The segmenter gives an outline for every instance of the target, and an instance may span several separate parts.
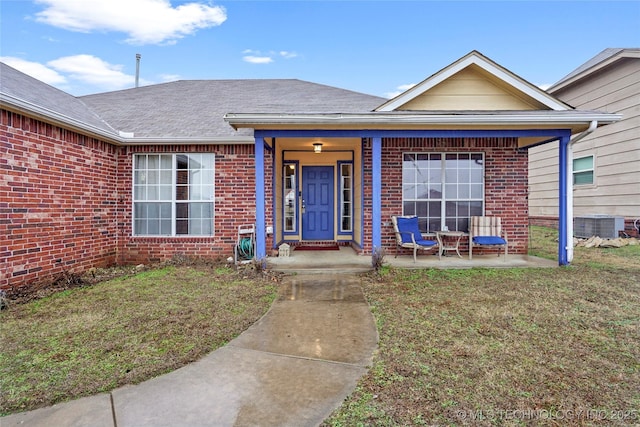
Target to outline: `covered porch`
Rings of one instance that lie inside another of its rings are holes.
[[[501,216],[510,233],[508,266],[526,266],[529,261],[526,256],[528,210],[526,201],[527,187],[526,148],[532,142],[559,140],[565,151],[573,129],[556,129],[547,124],[538,124],[539,128],[521,129],[522,123],[515,125],[503,125],[498,129],[383,129],[379,130],[343,129],[255,129],[256,171],[256,236],[266,236],[256,241],[256,257],[261,258],[271,255],[285,242],[293,246],[310,241],[334,241],[350,247],[344,255],[369,255],[377,248],[384,248],[390,256],[388,262],[403,265],[403,257],[391,260],[397,249],[390,224],[391,215],[417,215],[422,233],[432,233],[445,228],[467,232],[470,215]],[[444,260],[445,268],[466,268],[474,266],[493,266],[495,255],[491,253],[486,264],[481,256],[471,261]],[[323,265],[322,258],[336,254],[315,253],[299,255],[298,259],[308,258],[317,265]],[[559,265],[568,264],[567,246],[560,238]],[[407,178],[410,174],[419,175],[434,164],[438,178],[428,177]],[[567,206],[568,199],[565,188],[559,195],[560,206]],[[560,182],[567,182],[567,170],[561,170]],[[319,180],[307,171],[326,173]],[[314,151],[314,144],[322,144],[322,152]],[[558,157],[566,160],[566,152],[562,151]],[[461,185],[469,194],[462,196]],[[370,257],[366,256],[364,264],[370,263]],[[351,258],[349,262],[364,263]],[[469,121],[478,120],[476,114]],[[497,267],[505,267],[503,260]],[[276,260],[276,264],[288,261]]]
[[[255,145],[256,258],[264,258],[282,244],[321,240],[347,243],[352,252],[369,255],[380,247],[393,256],[396,250],[393,232],[389,228],[391,215],[418,216],[420,232],[432,234],[443,229],[466,232],[471,216],[499,216],[509,235],[509,251],[512,263],[527,254],[528,192],[528,147],[559,140],[559,179],[560,234],[558,265],[570,264],[572,252],[568,241],[572,234],[571,187],[571,144],[596,127],[617,120],[616,115],[575,110],[478,53],[474,51],[396,97],[370,110],[337,113],[335,109],[314,109],[312,105],[300,105],[298,111],[225,114],[225,120],[236,129],[250,129],[253,133]],[[322,265],[322,255],[314,253],[312,257],[316,265]],[[474,267],[482,264],[482,258],[473,258]]]

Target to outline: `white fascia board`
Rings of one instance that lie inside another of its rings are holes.
[[[255,139],[251,136],[241,136],[239,137],[207,137],[203,138],[197,137],[143,137],[123,138],[121,144],[134,146],[135,145],[238,145],[255,144]]]
[[[312,125],[316,124],[351,125],[364,125],[368,124],[383,125],[411,124],[418,125],[485,125],[489,124],[502,125],[530,125],[534,124],[538,125],[561,124],[566,125],[588,123],[595,120],[603,124],[613,123],[621,119],[622,115],[596,112],[592,113],[572,114],[570,110],[567,114],[553,114],[553,112],[536,114],[476,114],[468,115],[454,114],[416,115],[408,114],[404,115],[374,113],[366,114],[291,114],[287,115],[279,114],[226,114],[223,119],[235,128],[248,127],[255,125]]]
[[[511,73],[503,69],[480,57],[474,52],[431,77],[378,108],[376,111],[393,111],[454,75],[455,74],[471,65],[476,65],[512,86],[516,89],[556,111],[564,111],[570,109],[567,105],[557,100],[542,90],[537,88]]]

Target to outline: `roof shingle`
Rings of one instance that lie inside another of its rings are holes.
[[[29,76],[3,63],[0,63],[0,93],[15,99],[28,103],[35,107],[70,119],[77,122],[82,123],[112,134],[117,134],[112,127],[96,114],[80,99]]]
[[[386,99],[342,89],[294,79],[266,79],[262,80],[207,80],[179,81],[113,92],[84,96],[80,98],[118,131],[133,132],[135,137],[160,138],[198,137],[203,138],[248,135],[253,135],[249,129],[235,130],[222,119],[226,113],[337,113],[369,112],[382,103]]]

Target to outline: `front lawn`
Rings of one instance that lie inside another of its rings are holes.
[[[380,335],[379,349],[370,372],[360,382],[356,390],[325,424],[335,426],[377,425],[638,425],[640,419],[640,245],[616,249],[593,249],[577,248],[573,265],[567,268],[543,269],[404,270],[384,269],[380,277],[371,276],[363,280],[363,286],[377,323]],[[539,254],[555,259],[555,231],[535,227],[531,247]]]
[[[240,274],[231,268],[202,265],[176,265],[142,272],[100,283],[90,287],[70,289],[24,304],[12,304],[0,314],[0,414],[27,410],[82,396],[105,392],[126,384],[134,384],[175,369],[197,359],[228,342],[247,328],[265,313],[276,296],[276,288],[271,282]]]
[[[640,245],[615,249],[577,249],[572,267],[542,269],[402,270],[383,268],[380,275],[362,275],[362,284],[378,326],[381,341],[371,369],[354,392],[324,424],[333,426],[384,425],[636,425],[640,420]],[[223,267],[177,265],[148,271],[83,288],[67,290],[24,304],[14,304],[0,314],[0,405],[4,414],[33,408],[112,389],[125,384],[136,383],[182,366],[224,344],[248,327],[266,311],[277,294],[273,283]],[[557,257],[556,231],[533,227],[531,249],[537,256]]]

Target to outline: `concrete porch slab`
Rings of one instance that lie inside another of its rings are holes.
[[[412,255],[408,253],[396,256],[390,254],[386,255],[384,259],[386,265],[399,268],[418,269],[432,268],[447,269],[490,268],[551,268],[559,266],[557,261],[526,255],[507,255],[506,260],[503,255],[474,255],[472,260],[469,260],[467,254],[463,254],[461,258],[456,255],[443,256],[441,260],[436,254],[418,254],[417,260],[414,264]],[[371,255],[360,255],[350,247],[341,247],[339,251],[292,251],[289,257],[268,257],[267,261],[269,268],[278,271],[290,273],[296,272],[317,273],[365,272],[372,270]]]

